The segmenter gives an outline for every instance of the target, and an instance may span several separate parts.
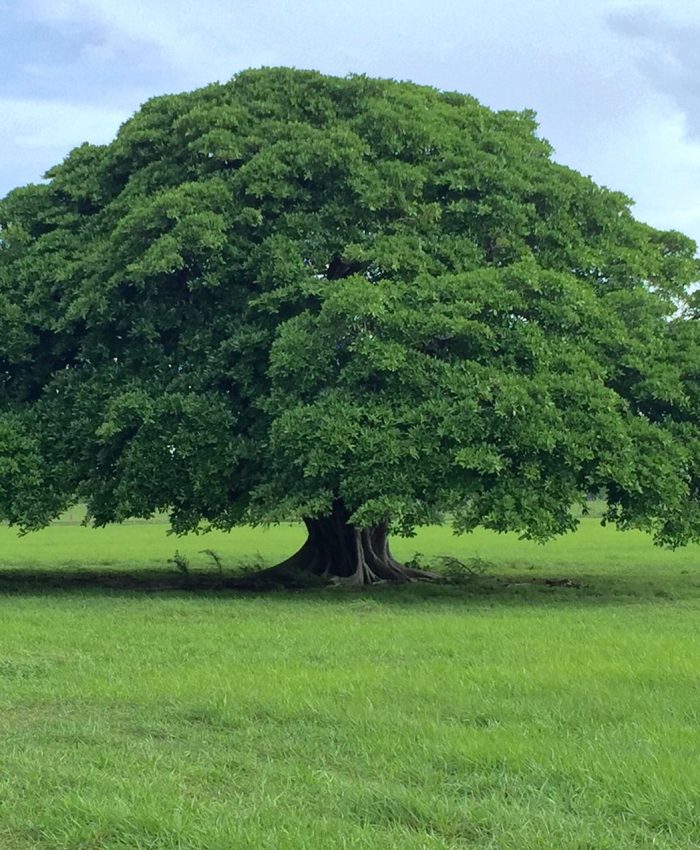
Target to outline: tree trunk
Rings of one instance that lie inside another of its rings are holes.
[[[308,536],[302,547],[292,556],[280,564],[245,577],[237,582],[238,586],[301,585],[310,578],[324,579],[337,584],[366,585],[382,582],[404,582],[421,579],[428,580],[438,578],[434,574],[410,568],[396,560],[391,554],[388,542],[388,526],[385,521],[370,528],[360,529],[348,523],[349,513],[340,501],[335,501],[330,516],[304,519]]]

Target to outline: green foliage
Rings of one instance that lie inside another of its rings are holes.
[[[466,561],[452,555],[441,555],[427,562],[423,553],[417,552],[411,560],[407,562],[407,566],[424,571],[435,572],[452,583],[467,583],[493,569],[495,565],[480,556],[471,556]]]
[[[387,518],[403,533],[448,511],[461,531],[481,525],[543,539],[574,527],[570,506],[592,492],[606,491],[611,521],[652,531],[660,542],[678,544],[700,537],[700,333],[690,284],[698,277],[694,243],[679,234],[658,232],[632,218],[627,199],[552,161],[531,113],[492,112],[465,95],[359,76],[342,79],[286,69],[261,69],[194,92],[150,100],[105,147],[83,145],[49,173],[49,183],[15,190],[0,204],[0,514],[23,527],[37,527],[74,500],[84,500],[96,524],[167,510],[177,531],[323,514],[340,499],[363,527]]]
[[[172,563],[181,574],[186,578],[190,578],[190,568],[188,559],[177,550],[176,550],[172,558],[168,559],[168,563]]]
[[[217,552],[211,549],[205,549],[201,550],[202,554],[206,554],[211,560],[214,564],[220,577],[223,576],[223,565],[220,557]]]

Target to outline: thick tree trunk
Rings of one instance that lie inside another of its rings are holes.
[[[340,502],[334,502],[330,516],[304,519],[309,536],[302,547],[292,556],[280,564],[246,577],[239,585],[263,586],[267,584],[295,585],[303,584],[305,578],[313,577],[340,584],[367,585],[379,582],[400,582],[436,579],[436,575],[407,567],[392,556],[388,542],[388,527],[386,523],[380,523],[370,528],[360,529],[348,523],[349,513]]]

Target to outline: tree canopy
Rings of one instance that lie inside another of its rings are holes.
[[[531,112],[493,112],[466,95],[393,81],[276,68],[245,71],[224,84],[148,101],[103,147],[85,143],[47,173],[47,182],[16,189],[0,202],[0,516],[29,530],[43,525],[70,503],[83,500],[97,525],[167,510],[176,532],[303,517],[310,531],[305,550],[287,565],[364,581],[408,575],[388,553],[387,530],[404,533],[447,513],[461,532],[479,525],[545,539],[574,527],[571,506],[593,491],[606,491],[609,520],[653,532],[658,542],[676,545],[700,538],[700,336],[691,285],[699,278],[694,242],[677,232],[661,232],[633,219],[629,199],[554,161]]]

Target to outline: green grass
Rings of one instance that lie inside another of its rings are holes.
[[[437,527],[394,545],[398,554],[480,556],[494,564],[489,574],[463,586],[267,594],[123,591],[92,586],[70,592],[41,581],[42,574],[87,570],[173,571],[167,561],[177,547],[199,571],[207,565],[204,547],[217,551],[227,567],[261,558],[270,563],[291,551],[302,537],[295,526],[175,540],[158,523],[94,530],[63,524],[19,540],[11,529],[0,528],[0,586],[0,796],[1,850],[127,850],[235,850],[496,848],[500,850],[627,850],[631,848],[694,848],[700,845],[700,546],[670,553],[653,548],[644,534],[621,534],[585,519],[578,533],[543,547],[484,532],[460,539]],[[574,578],[578,586],[548,585],[546,579]]]

